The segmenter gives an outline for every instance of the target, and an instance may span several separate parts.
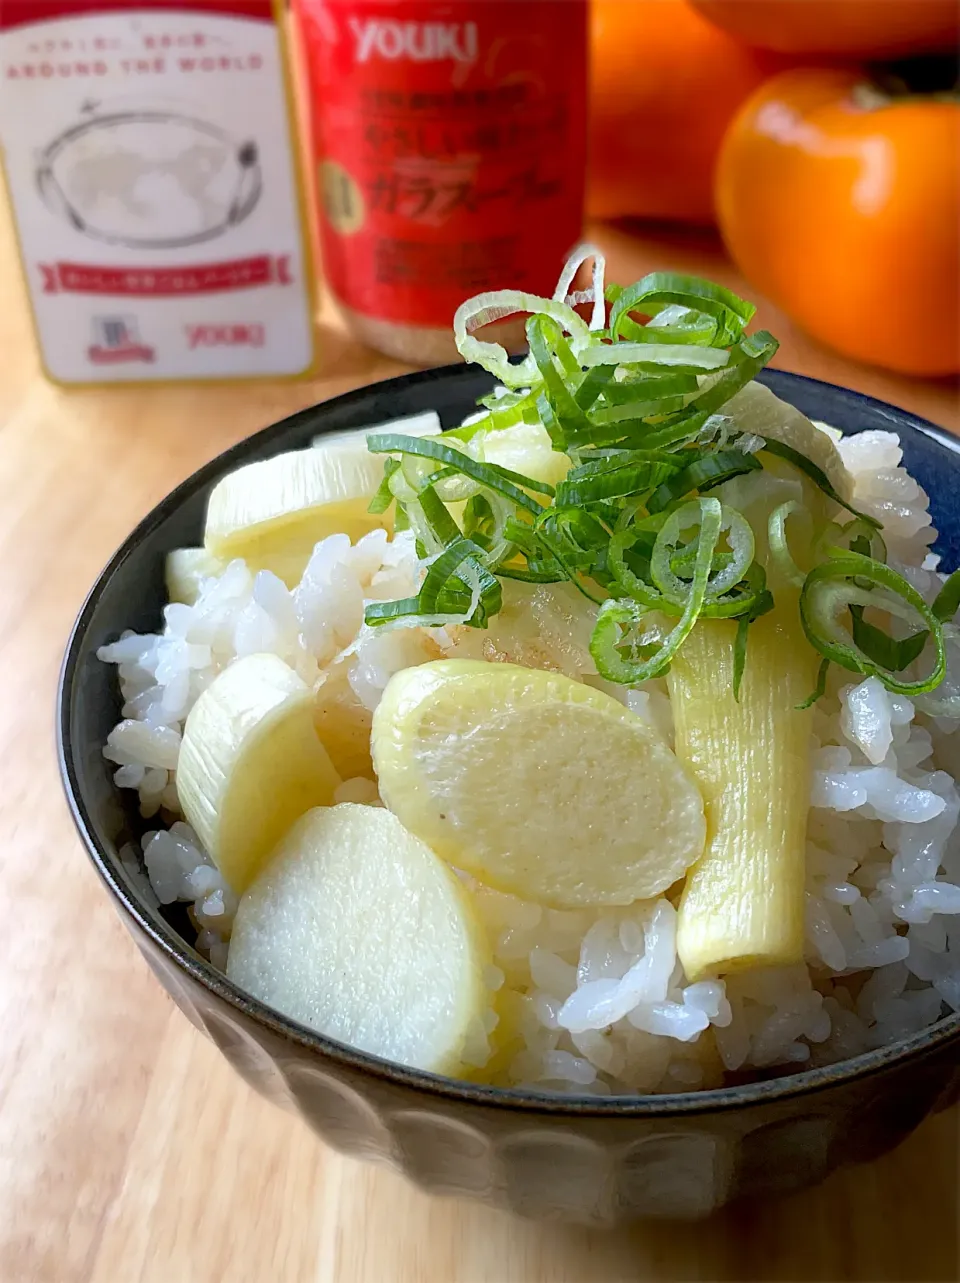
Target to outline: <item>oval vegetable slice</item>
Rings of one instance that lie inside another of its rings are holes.
[[[455,875],[390,813],[380,808],[347,803],[306,813],[284,838],[267,867],[242,898],[233,929],[227,968],[229,978],[277,1010],[326,1035],[395,1062],[435,1072],[457,1073],[470,1026],[482,1013],[487,997],[481,973],[487,960],[484,937],[466,893]]]
[[[299,816],[312,807],[331,804],[340,779],[315,729],[314,693],[281,659],[267,653],[241,658],[224,670],[203,692],[187,718],[177,767],[177,789],[184,814],[231,887],[240,894],[257,874],[281,836]]]
[[[253,571],[269,568],[292,587],[297,583],[316,543],[331,534],[346,533],[355,542],[374,528],[391,528],[383,516],[366,511],[383,478],[383,458],[369,454],[365,442],[369,434],[396,427],[415,437],[437,431],[438,417],[432,413],[412,419],[320,438],[312,448],[282,454],[235,469],[215,486],[209,497],[204,536],[205,549],[223,561],[242,557]]]
[[[383,799],[409,830],[425,840],[438,855],[499,890],[560,907],[626,903],[656,895],[678,880],[702,852],[705,833],[702,799],[692,779],[653,728],[608,695],[556,673],[470,660],[442,660],[400,672],[391,679],[373,718],[372,753]]]

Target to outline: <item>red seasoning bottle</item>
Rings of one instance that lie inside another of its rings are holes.
[[[452,315],[463,299],[487,289],[510,288],[550,295],[566,257],[581,235],[585,155],[587,0],[294,0],[307,61],[325,278],[358,337],[383,352],[415,364],[430,365],[457,358],[451,334]]]

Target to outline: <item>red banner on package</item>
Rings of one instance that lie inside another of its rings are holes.
[[[148,268],[104,266],[63,262],[39,264],[44,293],[71,293],[149,297],[167,297],[224,292],[278,284],[292,284],[288,255],[260,255],[242,259],[176,267]]]
[[[17,26],[42,23],[54,20],[82,16],[94,16],[135,9],[147,15],[169,11],[187,10],[191,13],[208,13],[218,16],[247,18],[253,20],[270,21],[273,17],[272,0],[188,0],[139,0],[135,5],[129,0],[5,0],[0,5],[0,30]]]

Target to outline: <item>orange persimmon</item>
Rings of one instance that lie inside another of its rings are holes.
[[[745,47],[705,20],[684,0],[591,0],[591,36],[590,145],[587,193],[587,211],[592,217],[642,216],[705,223],[714,222],[712,195],[713,170],[725,128],[739,106],[767,76],[787,65],[783,58]]]
[[[854,57],[892,57],[955,47],[960,34],[960,7],[955,0],[691,0],[700,12],[718,27],[749,44],[783,52]]]
[[[885,95],[867,83],[864,73],[846,69],[802,69],[774,76],[746,102],[729,129],[718,164],[716,195],[720,227],[729,250],[750,282],[818,339],[851,357],[911,375],[947,375],[960,369],[960,103],[945,98]]]

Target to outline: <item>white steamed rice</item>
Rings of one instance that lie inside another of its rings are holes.
[[[491,940],[490,1009],[471,1035],[467,1058],[496,1083],[593,1094],[689,1090],[720,1084],[726,1073],[825,1064],[921,1030],[960,1006],[960,793],[960,632],[947,625],[948,676],[937,692],[914,701],[888,693],[879,680],[834,681],[817,707],[806,887],[806,965],[748,972],[718,980],[688,984],[676,957],[676,896],[617,910],[554,911],[471,884]],[[522,590],[505,583],[505,611],[491,630],[369,630],[362,622],[363,602],[413,594],[421,572],[411,536],[374,532],[354,546],[341,534],[322,540],[293,592],[266,570],[253,576],[239,560],[205,584],[195,605],[167,605],[162,635],[127,635],[98,654],[118,666],[124,717],[104,748],[119,787],[138,790],[142,814],[160,823],[121,855],[131,881],[160,904],[186,901],[198,931],[198,948],[223,969],[237,900],[180,816],[175,770],[184,720],[200,693],[231,659],[254,652],[273,651],[310,683],[320,680],[363,729],[394,671],[454,653],[553,668],[606,689],[672,736],[670,705],[660,680],[631,693],[597,679],[586,648],[591,622],[563,585],[539,588],[519,606]],[[890,559],[929,600],[940,587],[926,496],[904,468],[896,435],[867,432],[838,441],[861,508],[883,521]],[[337,799],[378,804],[376,786],[361,768],[339,788]]]

